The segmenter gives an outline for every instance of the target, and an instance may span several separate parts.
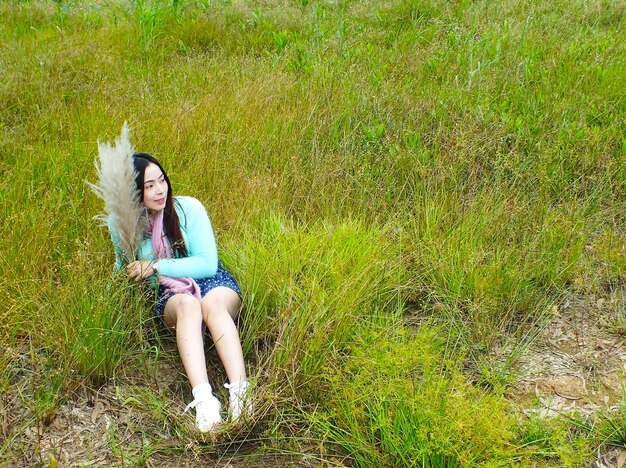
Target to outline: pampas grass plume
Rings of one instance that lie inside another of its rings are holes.
[[[129,127],[125,121],[121,133],[114,146],[109,143],[98,142],[99,159],[95,161],[97,175],[99,180],[95,184],[87,182],[97,196],[103,200],[105,205],[104,212],[96,216],[112,229],[120,238],[121,246],[126,263],[135,259],[136,250],[144,235],[147,224],[147,215],[139,194],[136,189],[134,168],[132,158],[134,151],[129,140]]]

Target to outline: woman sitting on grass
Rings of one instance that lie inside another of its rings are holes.
[[[145,153],[135,153],[132,158],[135,174],[136,188],[149,216],[148,234],[137,250],[137,259],[126,266],[129,277],[137,282],[153,277],[158,283],[157,315],[165,325],[175,332],[178,349],[195,398],[185,411],[195,407],[197,428],[204,433],[214,428],[222,422],[219,400],[213,395],[206,368],[203,334],[205,323],[211,336],[230,383],[225,385],[230,390],[229,413],[231,421],[235,421],[245,412],[250,412],[249,388],[238,331],[234,321],[241,309],[241,292],[234,278],[222,266],[218,258],[216,244],[211,224],[203,205],[194,198],[181,196],[174,198],[168,176],[155,158]],[[122,251],[117,233],[110,229],[116,253],[116,268],[121,268]]]

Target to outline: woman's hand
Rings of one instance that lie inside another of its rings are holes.
[[[149,260],[143,260],[139,261],[133,261],[126,266],[129,278],[134,279],[135,282],[138,282],[151,276],[155,273],[153,268],[154,262]]]

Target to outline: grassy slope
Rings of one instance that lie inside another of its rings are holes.
[[[344,449],[354,464],[494,465],[535,459],[545,463],[581,463],[598,439],[593,431],[559,433],[550,449],[524,450],[536,428],[517,422],[517,411],[502,397],[515,359],[564,293],[590,294],[620,285],[624,278],[624,214],[626,138],[624,4],[620,2],[474,2],[414,1],[269,2],[124,2],[104,8],[93,3],[3,2],[0,55],[0,276],[8,279],[0,292],[0,333],[8,345],[0,354],[5,408],[25,407],[17,420],[2,415],[6,428],[0,453],[9,459],[29,459],[19,431],[36,419],[44,423],[73,390],[109,382],[125,387],[119,369],[140,369],[159,357],[149,345],[157,336],[148,310],[121,280],[111,282],[112,252],[106,235],[91,218],[102,208],[83,182],[92,179],[97,139],[113,139],[127,118],[136,148],[154,153],[166,164],[177,192],[197,196],[208,206],[224,259],[241,280],[247,302],[242,329],[245,350],[260,383],[260,416],[251,429],[270,447],[303,451],[297,440],[319,441],[321,455]],[[165,424],[181,449],[195,436],[172,411]],[[421,317],[419,330],[403,325],[405,316]],[[35,368],[52,384],[42,385],[29,373]],[[493,357],[503,346],[514,351],[505,357]],[[172,398],[187,399],[184,389]],[[157,392],[148,377],[143,384]]]

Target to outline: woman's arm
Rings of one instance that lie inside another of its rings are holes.
[[[214,276],[217,272],[218,256],[216,242],[210,220],[202,203],[194,198],[188,197],[178,197],[176,202],[180,206],[177,210],[182,230],[186,235],[188,257],[172,259],[158,259],[158,268],[161,275],[177,278],[184,277],[201,278]]]

